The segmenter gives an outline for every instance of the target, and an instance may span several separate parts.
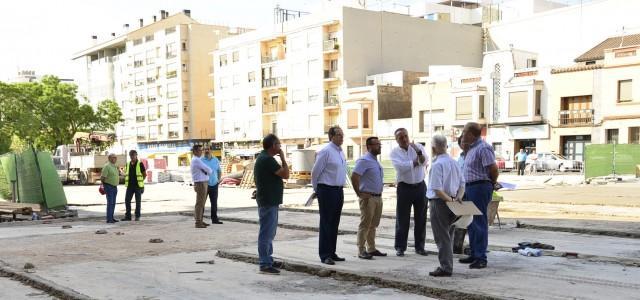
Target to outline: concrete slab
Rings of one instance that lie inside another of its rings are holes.
[[[291,272],[283,271],[281,275],[277,276],[259,274],[256,265],[215,258],[215,264],[195,264],[195,261],[208,260],[215,256],[215,251],[203,251],[205,252],[183,253],[152,257],[125,259],[117,261],[97,261],[55,266],[39,272],[40,276],[52,281],[75,287],[77,291],[98,299],[274,299],[305,299],[309,298],[324,299],[388,299],[392,298],[413,299],[431,299],[391,289],[379,289],[373,286],[362,286],[352,283]]]
[[[25,285],[19,282],[6,277],[0,277],[0,299],[23,300],[30,300],[57,299],[57,298],[50,296],[43,292]]]
[[[640,284],[636,281],[640,276],[640,268],[629,268],[611,264],[586,262],[582,260],[571,260],[555,257],[526,257],[503,252],[492,252],[488,254],[489,268],[480,270],[471,270],[465,265],[454,263],[454,275],[450,278],[430,278],[427,274],[438,266],[437,255],[421,256],[410,254],[404,257],[389,256],[369,261],[360,260],[356,258],[357,251],[355,246],[339,249],[338,254],[346,257],[347,261],[331,266],[321,264],[317,255],[317,239],[291,241],[277,241],[274,246],[276,257],[285,261],[312,265],[317,267],[363,275],[371,275],[388,280],[401,281],[437,288],[443,288],[475,294],[511,299],[600,299],[613,297],[617,299],[637,299]],[[232,253],[253,253],[250,247],[227,250]],[[342,245],[353,236],[340,236],[338,243]],[[392,240],[380,239],[381,244],[389,245]]]
[[[516,247],[519,242],[530,241],[536,241],[556,246],[557,252],[573,252],[601,257],[636,261],[640,266],[640,239],[612,237],[563,232],[555,232],[539,230],[525,229],[503,226],[501,230],[494,226],[490,227],[489,242],[491,246],[503,248],[510,252],[511,247]],[[319,215],[315,213],[303,212],[281,211],[279,215],[279,223],[292,226],[300,226],[317,228],[319,223]],[[383,218],[378,228],[377,236],[393,239],[395,235],[395,219]],[[236,218],[257,222],[258,218],[257,213],[252,210],[223,212],[219,215],[223,218]],[[343,215],[341,219],[340,230],[351,232],[357,232],[360,217]],[[433,240],[432,232],[428,224],[427,233],[427,239]],[[409,240],[413,241],[413,229],[409,235]],[[355,242],[355,236],[350,238]]]

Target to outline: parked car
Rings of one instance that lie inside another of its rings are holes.
[[[537,153],[537,159],[533,160],[532,155],[528,155],[526,163],[528,168],[530,165],[535,163],[536,169],[539,171],[549,171],[556,170],[561,172],[572,171],[581,171],[583,168],[583,162],[576,160],[568,159],[560,155],[555,153],[545,152]]]
[[[508,160],[500,154],[496,154],[496,164],[499,170],[502,171],[510,171],[514,169],[514,161],[511,159]]]

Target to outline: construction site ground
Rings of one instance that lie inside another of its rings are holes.
[[[353,190],[345,189],[345,203],[340,225],[337,252],[348,260],[333,266],[321,265],[317,253],[318,204],[303,206],[311,192],[310,188],[287,189],[279,218],[279,227],[274,246],[274,255],[285,271],[279,276],[260,275],[256,264],[258,221],[255,200],[250,199],[252,189],[220,188],[219,214],[224,223],[204,229],[194,229],[193,210],[195,194],[191,186],[179,183],[148,184],[143,195],[142,221],[104,224],[105,199],[97,193],[97,186],[64,186],[70,207],[78,210],[79,218],[47,221],[26,221],[0,224],[0,299],[303,299],[312,297],[322,299],[515,299],[639,299],[640,282],[640,183],[634,180],[584,185],[579,175],[543,175],[522,177],[503,175],[500,180],[517,184],[518,190],[500,192],[504,199],[499,206],[500,223],[490,227],[488,269],[471,270],[465,265],[454,262],[454,277],[437,279],[427,276],[438,264],[431,229],[427,227],[427,256],[414,255],[412,230],[409,239],[409,249],[405,257],[396,257],[393,250],[395,219],[395,188],[389,187],[384,190],[384,215],[377,234],[378,248],[390,256],[368,261],[357,259],[356,234],[360,214]],[[537,241],[555,246],[555,250],[544,250],[543,257],[524,257],[510,250],[522,241]],[[124,187],[120,187],[116,215],[123,216]],[[162,243],[150,243],[150,239],[161,239]],[[26,263],[33,264],[33,269],[24,269]],[[95,234],[103,228],[107,234]]]

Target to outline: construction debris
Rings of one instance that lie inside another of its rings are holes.
[[[163,243],[163,240],[159,238],[153,238],[149,240],[149,243]]]
[[[63,224],[62,229],[69,229],[73,227],[70,225],[64,225]]]
[[[107,234],[107,230],[103,229],[99,229],[101,230],[98,230],[94,233],[97,234]]]
[[[26,270],[30,270],[35,268],[35,267],[32,263],[26,262],[28,263],[25,263],[23,268]]]

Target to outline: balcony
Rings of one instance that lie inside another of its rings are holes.
[[[583,110],[565,110],[559,111],[559,126],[569,127],[574,126],[589,126],[593,125],[593,115],[594,109],[585,109]]]
[[[338,76],[338,71],[336,70],[331,71],[329,70],[324,70],[324,79],[327,80],[327,79],[332,80],[337,80]]]
[[[143,61],[141,60],[138,60],[134,61],[134,66],[135,68],[142,67],[143,65]]]
[[[171,71],[168,71],[166,74],[166,78],[169,79],[177,77],[177,71],[175,70]]]
[[[177,111],[170,111],[172,112],[168,112],[167,116],[169,119],[178,118],[179,114]]]
[[[137,135],[137,140],[140,141],[146,140],[146,136],[142,135]]]
[[[147,77],[147,84],[150,84],[155,83],[156,79],[156,77]]]
[[[148,98],[147,96],[147,101],[148,103],[152,103],[156,102],[156,97],[154,96],[149,96]]]
[[[324,102],[324,107],[335,107],[339,105],[339,99],[337,95],[325,95]]]
[[[171,138],[179,138],[179,133],[176,131],[169,131],[168,133],[168,137]]]
[[[337,39],[328,39],[330,40],[325,40],[323,43],[323,51],[326,52],[334,51],[339,49],[339,45],[337,41]]]
[[[283,77],[276,77],[264,79],[262,81],[262,87],[265,88],[273,88],[286,86],[287,82],[287,77],[285,76],[281,76]]]
[[[261,60],[262,64],[264,64],[276,62],[285,59],[280,57],[266,56],[262,56]]]
[[[145,120],[145,116],[136,116],[136,122],[144,122]]]
[[[135,99],[135,103],[138,104],[143,104],[144,102],[144,97],[142,96],[136,96]]]
[[[286,111],[286,104],[284,101],[276,104],[273,104],[263,105],[263,113],[273,113]]]
[[[176,57],[177,56],[177,52],[167,52],[166,55],[166,59],[171,59]]]

